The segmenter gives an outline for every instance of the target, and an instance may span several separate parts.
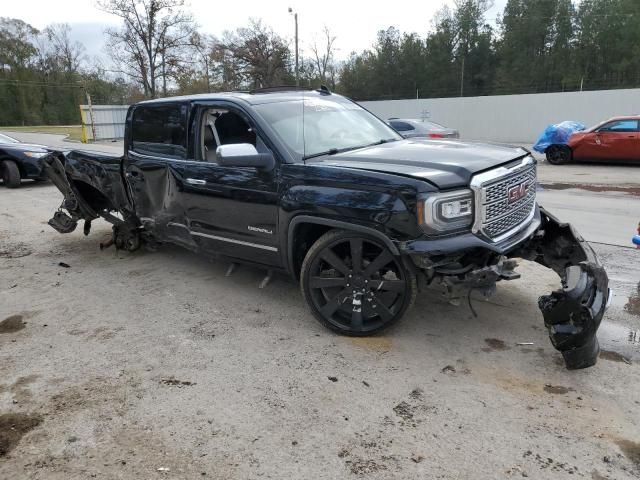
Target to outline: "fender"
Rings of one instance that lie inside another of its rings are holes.
[[[288,227],[287,242],[287,261],[289,269],[292,273],[294,246],[293,238],[298,225],[308,223],[329,226],[334,228],[353,231],[367,234],[372,236],[384,243],[394,256],[400,256],[399,248],[385,234],[373,228],[347,222],[307,215],[298,215],[291,220]]]

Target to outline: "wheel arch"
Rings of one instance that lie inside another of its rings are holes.
[[[290,220],[287,236],[287,259],[288,269],[295,278],[299,280],[300,270],[305,254],[313,243],[325,233],[332,229],[338,229],[362,233],[369,235],[379,240],[384,243],[394,256],[399,256],[400,252],[398,248],[388,236],[376,229],[358,224],[307,215],[299,215]],[[302,230],[305,234],[303,238],[303,242],[311,241],[311,244],[302,250],[296,249],[296,245],[300,245],[299,240],[295,238]]]

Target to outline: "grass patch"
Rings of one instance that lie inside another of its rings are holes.
[[[70,126],[16,126],[10,127],[0,126],[0,131],[13,132],[41,133],[48,134],[68,135],[68,139],[71,140],[81,141],[82,131],[82,127],[79,125],[72,125]]]

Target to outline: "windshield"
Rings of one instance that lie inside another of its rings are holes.
[[[18,140],[15,139],[6,135],[0,134],[0,143],[19,143]]]
[[[388,141],[400,140],[401,136],[379,119],[353,102],[340,99],[328,99],[313,97],[304,99],[304,116],[302,108],[302,99],[256,105],[256,109],[271,126],[293,154],[300,159],[348,150]]]

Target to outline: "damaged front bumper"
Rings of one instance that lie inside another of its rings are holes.
[[[541,207],[541,226],[531,240],[526,244],[509,254],[510,257],[519,257],[536,262],[555,271],[561,278],[562,288],[539,298],[538,304],[543,315],[550,339],[555,348],[562,353],[567,369],[576,369],[585,368],[596,364],[599,353],[599,346],[596,334],[608,304],[610,294],[607,275],[591,247],[576,231],[570,224],[561,222]]]
[[[429,284],[434,281],[444,286],[450,302],[455,304],[472,290],[478,291],[487,297],[494,293],[496,281],[518,279],[519,275],[515,270],[517,258],[533,261],[553,270],[561,278],[562,288],[539,298],[538,303],[553,346],[562,353],[567,369],[585,368],[596,364],[599,353],[599,347],[596,335],[606,309],[610,295],[607,275],[589,244],[569,224],[561,222],[542,208],[537,208],[532,222],[519,233],[499,244],[493,244],[470,233],[459,237],[436,240],[422,240],[406,243],[400,247],[401,252],[410,256],[416,268],[424,273]]]

